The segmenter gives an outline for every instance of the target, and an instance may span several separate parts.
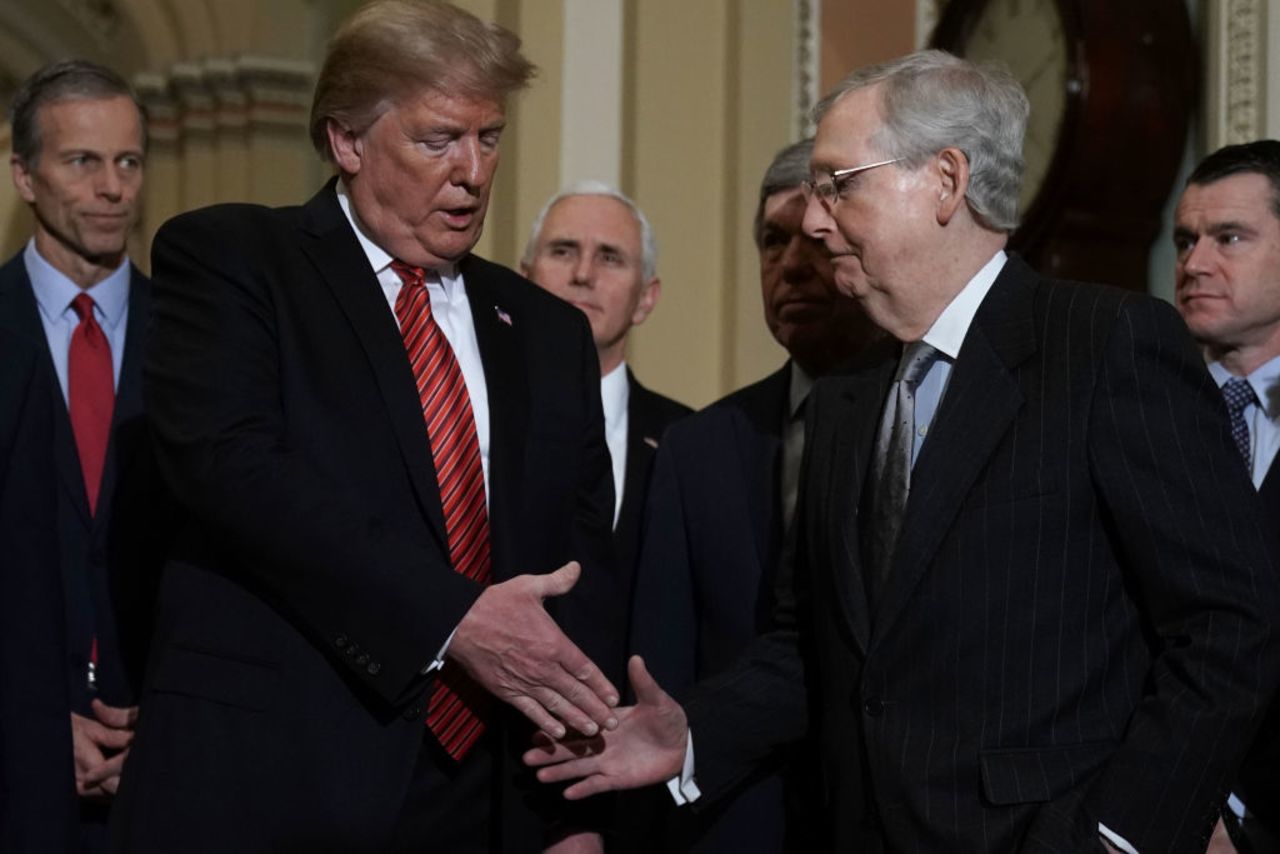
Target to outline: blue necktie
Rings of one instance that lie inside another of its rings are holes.
[[[1233,377],[1224,384],[1221,390],[1226,402],[1229,416],[1231,433],[1234,440],[1247,468],[1251,471],[1252,466],[1251,447],[1249,430],[1243,414],[1246,407],[1251,404],[1257,404],[1258,400],[1250,383],[1245,379]]]

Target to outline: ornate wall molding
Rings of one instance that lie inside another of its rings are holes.
[[[813,134],[814,127],[809,116],[819,96],[820,78],[819,69],[821,28],[820,21],[821,0],[796,0],[796,49],[794,98],[795,110],[795,138],[804,138]]]
[[[1208,18],[1205,100],[1206,110],[1206,149],[1211,151],[1223,145],[1250,141],[1266,134],[1265,84],[1266,78],[1266,0],[1227,0],[1206,5]]]

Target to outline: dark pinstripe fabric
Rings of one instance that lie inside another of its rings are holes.
[[[813,393],[800,510],[794,600],[779,603],[778,624],[733,671],[709,684],[689,703],[700,787],[712,798],[812,717],[820,742],[832,851],[1097,851],[1099,820],[1145,852],[1202,851],[1235,765],[1279,672],[1268,619],[1280,604],[1280,591],[1218,394],[1175,311],[1161,302],[1109,289],[1044,280],[1012,258],[982,304],[954,366],[946,395],[917,461],[896,560],[873,614],[863,593],[859,508],[878,416],[894,360],[846,379],[822,383]]]

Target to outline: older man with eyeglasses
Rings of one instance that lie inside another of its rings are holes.
[[[820,383],[813,391],[789,588],[781,590],[775,625],[731,671],[699,687],[681,708],[655,685],[638,659],[630,666],[639,704],[620,713],[621,728],[596,739],[536,748],[526,756],[546,782],[583,777],[566,791],[570,798],[664,779],[696,809],[730,791],[779,745],[814,727],[819,749],[827,846],[831,851],[1204,851],[1231,775],[1277,679],[1271,622],[1280,589],[1214,385],[1173,308],[1133,293],[1043,278],[1003,250],[1016,221],[1027,98],[1007,73],[933,51],[856,72],[820,103],[805,228],[832,251],[837,283],[898,341],[861,373]]]

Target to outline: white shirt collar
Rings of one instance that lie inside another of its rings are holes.
[[[814,380],[793,358],[790,363],[790,379],[788,391],[789,401],[789,416],[794,419],[813,387]]]
[[[131,271],[129,262],[126,257],[117,269],[100,281],[84,290],[44,258],[36,247],[34,238],[30,238],[24,251],[23,260],[36,299],[42,313],[51,320],[57,318],[70,309],[72,301],[82,292],[90,294],[104,327],[114,329],[121,321],[128,303]]]
[[[1280,389],[1280,356],[1276,356],[1261,365],[1245,378],[1250,384],[1268,418],[1274,420],[1280,417],[1280,393],[1271,393],[1273,389]],[[1218,361],[1209,362],[1208,368],[1219,389],[1234,376]]]
[[[601,396],[606,425],[618,424],[621,416],[626,412],[629,399],[629,386],[625,361],[620,364],[601,378]]]
[[[975,315],[981,304],[1008,259],[1004,250],[999,250],[970,280],[945,308],[922,339],[952,360],[956,359]]]
[[[396,259],[375,242],[365,229],[351,204],[350,198],[344,182],[340,178],[334,185],[341,210],[351,225],[359,243],[376,275],[380,275]],[[447,297],[454,298],[453,289],[461,286],[461,280],[456,271],[456,265],[446,264],[435,268]]]

